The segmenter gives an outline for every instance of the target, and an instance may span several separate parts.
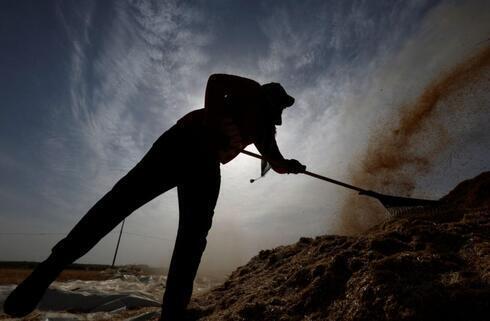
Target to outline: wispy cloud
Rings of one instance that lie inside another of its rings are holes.
[[[126,1],[117,3],[113,8],[102,8],[95,1],[78,13],[80,20],[70,21],[64,16],[74,13],[62,11],[73,9],[60,7],[58,14],[72,45],[71,70],[69,81],[71,119],[58,119],[68,124],[69,135],[55,136],[45,141],[46,157],[58,156],[51,163],[54,175],[47,183],[53,188],[45,191],[46,197],[53,200],[74,222],[95,200],[100,197],[140,159],[158,136],[198,102],[197,95],[193,96],[198,84],[196,74],[206,58],[199,48],[207,42],[207,36],[198,30],[189,30],[201,19],[193,9],[174,1],[157,2]],[[76,186],[71,197],[67,194],[66,185],[71,183]],[[174,212],[175,201],[164,206]],[[152,226],[151,222],[144,222],[143,226]]]
[[[205,37],[197,33],[195,37],[184,27],[195,19],[188,9],[171,2],[124,2],[116,6],[110,14],[111,20],[106,22],[105,35],[101,36],[91,25],[94,6],[87,12],[82,25],[76,25],[78,32],[69,32],[73,44],[72,63],[72,70],[70,78],[71,108],[74,117],[72,130],[79,136],[79,148],[87,152],[83,160],[89,163],[97,163],[97,171],[110,171],[115,168],[122,173],[138,160],[156,137],[183,113],[190,102],[188,92],[193,91],[189,69],[197,68],[205,58],[199,52],[199,45]],[[93,179],[86,180],[105,187],[113,182],[116,175],[102,176],[92,172]],[[74,27],[66,25],[66,30]]]

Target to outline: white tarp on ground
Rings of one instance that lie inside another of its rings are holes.
[[[121,275],[116,278],[103,281],[83,281],[79,280],[64,282],[56,282],[49,288],[38,306],[41,316],[35,320],[52,321],[97,320],[110,320],[114,314],[130,309],[135,309],[147,307],[160,307],[166,276],[130,275]],[[194,292],[204,291],[216,284],[205,278],[199,278],[194,286]],[[3,312],[3,303],[10,292],[14,289],[15,285],[0,286],[0,311]],[[135,321],[149,320],[154,317],[156,312],[151,312],[140,316]],[[77,314],[67,313],[68,310]]]
[[[84,281],[78,280],[66,282],[55,282],[47,291],[37,308],[42,311],[74,311],[87,313],[92,312],[112,311],[120,309],[130,309],[144,307],[157,307],[161,305],[160,300],[163,290],[164,277],[122,275],[121,277],[103,281]],[[3,302],[6,297],[15,286],[0,286],[0,301],[3,307]]]

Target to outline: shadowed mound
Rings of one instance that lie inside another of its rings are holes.
[[[201,320],[420,320],[487,320],[490,310],[490,187],[490,171],[457,186],[444,200],[452,204],[449,210],[439,215],[421,214],[411,217],[403,217],[381,224],[358,236],[323,236],[312,239],[302,238],[295,244],[262,251],[247,264],[235,270],[226,282],[213,290],[194,299],[190,309]]]

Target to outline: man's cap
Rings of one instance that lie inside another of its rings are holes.
[[[296,100],[292,96],[288,95],[283,87],[278,83],[271,82],[273,83],[269,83],[261,85],[262,89],[263,89],[266,96],[272,103],[280,105],[282,108],[286,108],[292,106]]]

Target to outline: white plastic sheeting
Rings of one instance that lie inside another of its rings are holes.
[[[130,309],[136,309],[148,307],[155,307],[156,311],[147,312],[127,320],[142,321],[154,319],[158,316],[160,306],[166,280],[166,276],[134,275],[120,275],[116,278],[102,281],[85,281],[77,280],[65,282],[54,282],[49,288],[38,306],[39,317],[33,320],[50,321],[109,320],[116,315]],[[206,278],[198,278],[194,286],[194,292],[202,292],[212,287],[215,283]],[[10,292],[14,289],[15,285],[0,286],[0,309],[3,309],[3,303]]]
[[[67,282],[55,282],[46,292],[37,309],[40,313],[35,320],[50,321],[106,320],[110,320],[115,315],[128,309],[137,309],[147,307],[160,307],[164,281],[164,277],[142,276],[124,275],[119,278],[102,281],[83,281],[79,280]],[[15,288],[14,284],[6,286],[0,286],[0,305],[3,309],[3,303],[7,296]]]
[[[39,306],[39,310],[73,310],[86,312],[109,311],[119,309],[123,307],[130,308],[153,306],[160,306],[161,299],[164,289],[164,285],[166,277],[160,276],[149,276],[121,275],[120,277],[103,281],[84,281],[78,280],[66,282],[55,282],[46,293]]]

